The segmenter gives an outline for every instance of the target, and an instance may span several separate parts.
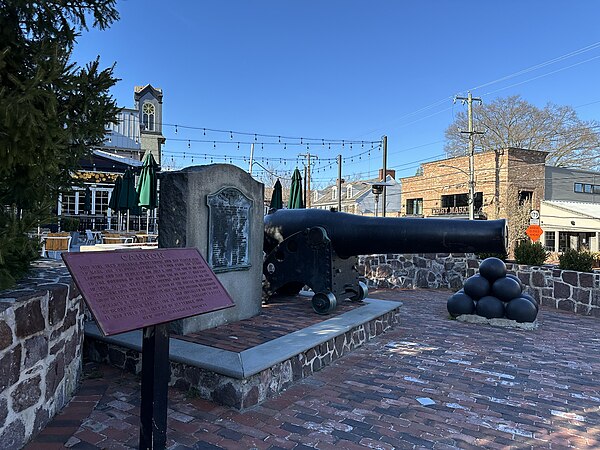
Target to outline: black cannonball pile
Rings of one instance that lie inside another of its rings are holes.
[[[484,260],[480,265],[479,273],[465,280],[464,287],[449,298],[447,304],[448,312],[454,317],[465,314],[476,314],[490,319],[497,318],[505,318],[522,323],[535,321],[539,308],[537,301],[530,295],[523,292],[524,287],[521,281],[514,275],[506,274],[506,266],[502,260],[492,257]]]

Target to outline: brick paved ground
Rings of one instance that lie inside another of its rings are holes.
[[[541,327],[535,331],[506,330],[448,320],[445,309],[446,291],[381,291],[372,297],[403,300],[401,326],[350,354],[310,378],[298,383],[277,397],[242,413],[188,396],[186,392],[170,390],[168,444],[171,449],[318,449],[491,448],[600,448],[600,350],[600,320],[547,309],[540,312]],[[39,450],[68,447],[76,449],[131,448],[137,447],[139,395],[137,378],[101,365],[83,384],[79,394],[27,449]],[[421,406],[416,398],[433,399],[434,405]]]

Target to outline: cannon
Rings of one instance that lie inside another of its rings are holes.
[[[359,302],[368,295],[367,286],[359,280],[358,255],[385,253],[505,252],[506,246],[506,220],[473,221],[452,219],[414,218],[376,218],[316,209],[291,209],[277,211],[265,216],[264,250],[266,254],[263,266],[263,272],[266,281],[265,294],[295,295],[306,285],[313,291],[312,306],[317,314],[327,314],[336,308],[337,302],[346,299]]]

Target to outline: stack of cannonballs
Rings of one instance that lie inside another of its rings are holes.
[[[502,260],[492,257],[484,260],[480,265],[478,274],[474,275],[466,280],[463,288],[449,298],[447,304],[448,311],[454,317],[466,314],[476,314],[489,319],[504,318],[521,322],[535,322],[539,307],[535,299],[528,294],[523,292],[524,286],[516,275],[506,274],[506,266]]]

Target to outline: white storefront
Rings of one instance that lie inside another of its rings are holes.
[[[541,202],[540,213],[540,225],[544,232],[540,240],[550,252],[562,252],[569,248],[596,252],[600,251],[599,245],[600,239],[600,203],[592,203],[568,201],[554,201],[546,200]]]

